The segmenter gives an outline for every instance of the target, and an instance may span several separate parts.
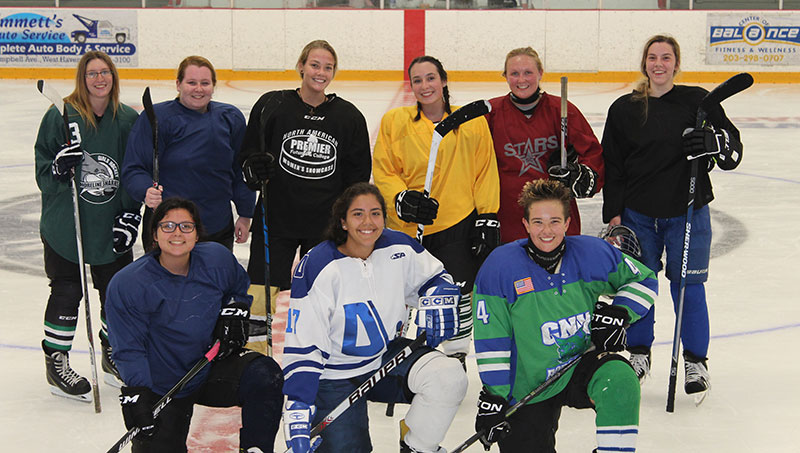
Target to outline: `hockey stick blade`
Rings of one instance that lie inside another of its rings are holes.
[[[40,79],[37,82],[37,87],[40,93],[44,95],[52,103],[53,103],[59,112],[62,116],[64,112],[64,102],[60,95],[51,85]]]
[[[463,106],[451,114],[437,125],[434,130],[442,137],[460,125],[475,118],[486,114],[491,111],[491,104],[485,100],[477,100]]]
[[[698,108],[697,123],[699,128],[702,125],[708,113],[720,105],[722,101],[748,88],[753,85],[754,81],[753,77],[748,73],[739,73],[728,79],[706,95],[701,102]]]
[[[541,393],[575,366],[577,365],[582,358],[597,349],[592,343],[583,354],[574,357],[563,366],[550,377],[507,410],[504,417],[507,419],[523,406]],[[465,450],[485,434],[485,431],[480,431],[475,433],[469,438],[449,453],[459,453]]]
[[[356,402],[377,385],[377,383],[387,375],[402,362],[409,357],[415,349],[425,343],[428,334],[424,331],[419,335],[392,358],[384,364],[364,382],[362,383],[342,401],[321,421],[310,430],[310,441],[316,437],[329,425]],[[287,453],[293,453],[291,447],[284,452]]]

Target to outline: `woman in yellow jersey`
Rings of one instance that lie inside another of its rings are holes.
[[[463,361],[469,350],[469,337],[472,329],[471,308],[471,291],[480,263],[499,242],[499,225],[496,214],[499,207],[499,179],[491,135],[485,118],[481,117],[463,124],[445,136],[440,145],[429,199],[422,195],[434,126],[456,109],[450,106],[446,72],[438,59],[423,55],[411,61],[408,71],[411,88],[417,100],[417,105],[392,109],[383,116],[373,155],[373,179],[387,201],[394,201],[395,209],[388,209],[387,227],[413,235],[418,223],[428,225],[422,245],[442,262],[461,289],[459,333],[441,346],[444,352]]]

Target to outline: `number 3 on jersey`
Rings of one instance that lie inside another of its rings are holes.
[[[482,299],[477,301],[476,312],[475,317],[479,320],[484,324],[488,324],[490,316],[486,308],[486,301]]]

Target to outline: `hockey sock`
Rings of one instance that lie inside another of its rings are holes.
[[[240,431],[240,447],[246,450],[251,447],[259,447],[265,452],[272,451],[282,412],[283,394],[282,395],[283,378],[281,369],[271,357],[260,357],[253,360],[247,367],[240,378],[238,395],[242,411],[242,427]]]
[[[587,387],[587,393],[595,404],[598,452],[621,451],[635,451],[636,442],[638,435],[640,395],[640,385],[636,374],[628,364],[619,360],[610,360],[602,365],[596,370]]]
[[[707,357],[709,342],[709,320],[704,283],[686,284],[685,290],[681,334],[681,340],[685,350],[691,351],[696,356],[703,357]],[[677,307],[680,291],[679,286],[679,282],[671,282],[670,286],[672,298],[676,308]]]
[[[468,382],[466,374],[458,361],[447,357],[437,351],[431,351],[418,359],[412,366],[407,376],[408,387],[414,394],[411,405],[405,417],[405,422],[409,430],[403,439],[407,445],[418,450],[427,451],[436,451],[448,430],[453,419],[466,393]]]

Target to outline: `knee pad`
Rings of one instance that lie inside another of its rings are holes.
[[[430,351],[418,359],[412,366],[408,374],[407,381],[409,390],[417,396],[423,395],[426,400],[439,402],[445,404],[460,404],[465,396],[468,385],[468,379],[458,359],[448,357],[438,351]]]
[[[279,395],[282,401],[282,388],[284,380],[282,370],[272,357],[262,355],[256,358],[249,363],[242,374],[239,385],[240,397],[253,393],[272,395]]]
[[[619,360],[612,360],[603,364],[597,369],[587,385],[587,394],[594,403],[597,415],[596,422],[597,426],[607,426],[638,425],[640,400],[640,384],[635,372],[627,362]]]
[[[58,311],[67,311],[65,310],[77,311],[82,297],[82,286],[80,282],[67,281],[57,280],[50,283],[51,289],[49,303],[55,303],[60,310]]]

